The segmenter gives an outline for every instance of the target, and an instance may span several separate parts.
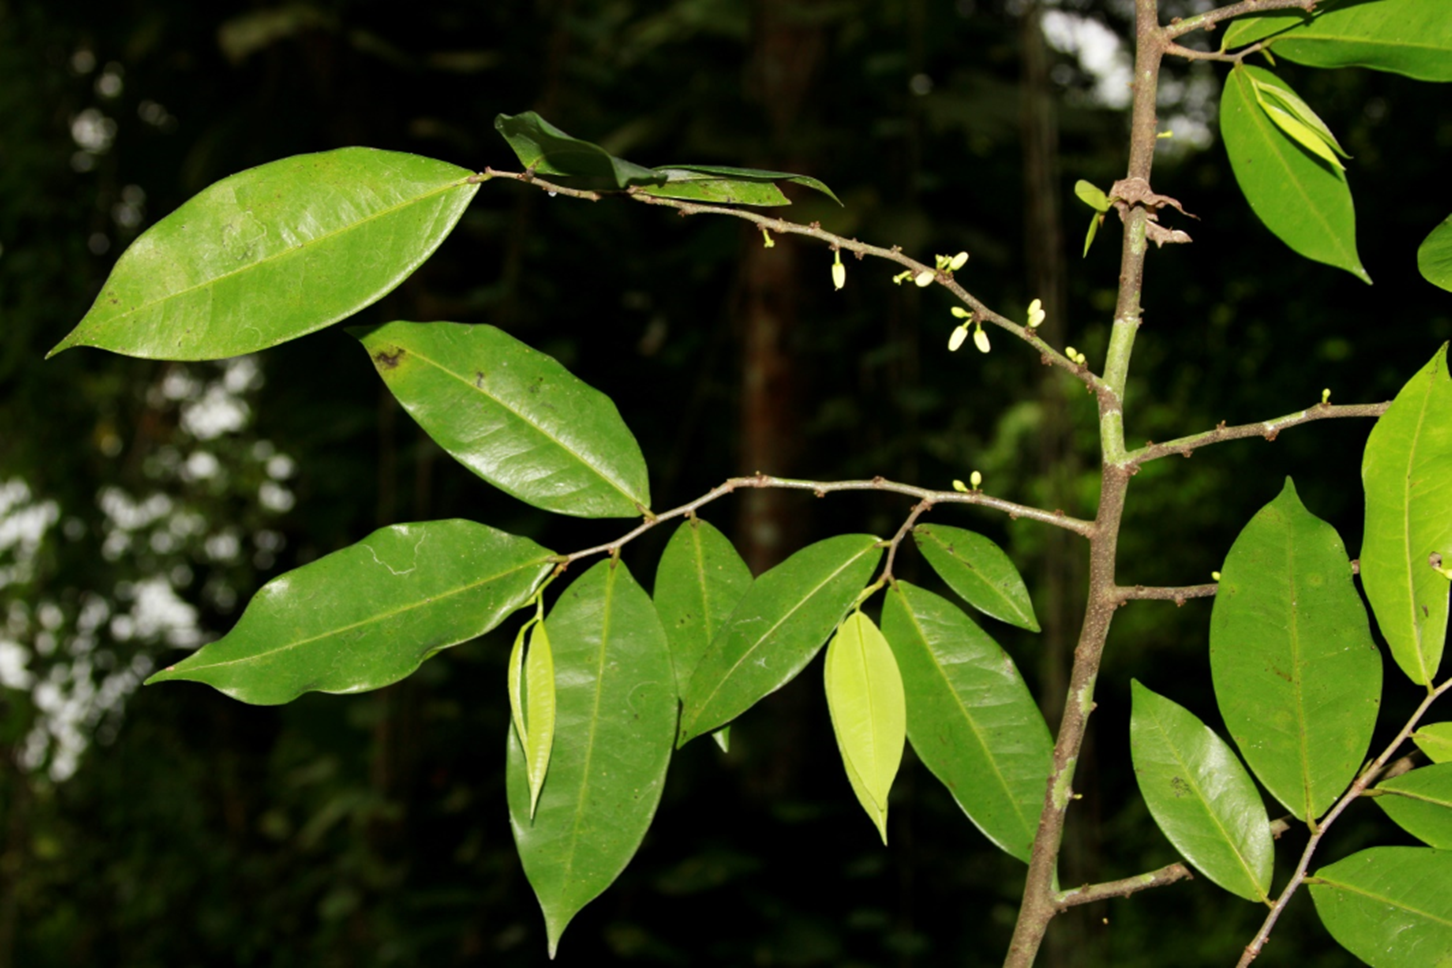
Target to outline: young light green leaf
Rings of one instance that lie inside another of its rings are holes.
[[[1452,23],[1443,0],[1377,0],[1373,4],[1354,0],[1323,0],[1311,17],[1299,12],[1278,13],[1233,23],[1224,37],[1224,48],[1234,48],[1269,37],[1274,54],[1298,63],[1319,68],[1363,67],[1395,73],[1426,81],[1452,81]]]
[[[683,695],[697,663],[752,583],[751,571],[729,540],[716,528],[704,520],[692,517],[678,527],[662,553],[655,580],[654,600],[670,644],[678,694]]]
[[[219,359],[258,351],[325,327],[373,303],[391,291],[428,258],[451,231],[477,190],[466,169],[414,155],[363,148],[349,148],[288,158],[243,171],[209,187],[148,229],[122,254],[88,314],[49,356],[73,346],[93,346],[136,357],[178,360]]]
[[[1338,158],[1332,148],[1318,133],[1277,105],[1266,99],[1260,102],[1262,108],[1273,123],[1298,143],[1339,171],[1344,171],[1344,166]]]
[[[914,535],[917,546],[932,567],[951,589],[976,609],[998,620],[1035,632],[1040,629],[1025,585],[1018,571],[1006,554],[990,539],[965,529],[936,524],[915,526]]]
[[[1365,757],[1378,712],[1382,678],[1382,659],[1373,641],[1365,609],[1353,584],[1348,555],[1335,529],[1306,510],[1289,479],[1280,495],[1256,514],[1235,541],[1223,564],[1210,627],[1210,661],[1217,701],[1227,728],[1255,775],[1291,813],[1309,824],[1330,807],[1353,779]]]
[[[1094,214],[1091,218],[1087,232],[1083,249],[1083,257],[1087,257],[1087,254],[1097,234],[1097,232],[1103,220],[1103,216],[1099,214]]]
[[[880,539],[872,535],[841,535],[808,545],[756,579],[698,661],[684,692],[679,745],[726,724],[795,677],[813,657],[855,603],[881,557]]]
[[[1425,279],[1441,288],[1452,291],[1452,216],[1450,216],[1431,231],[1418,248],[1418,268]]]
[[[838,746],[857,798],[887,844],[888,794],[900,766],[906,734],[906,710],[903,683],[893,652],[877,626],[859,610],[849,615],[828,644],[824,673],[827,702]]]
[[[1354,207],[1344,175],[1310,157],[1275,125],[1256,98],[1255,80],[1283,86],[1271,72],[1240,64],[1228,73],[1221,101],[1221,134],[1237,181],[1253,211],[1278,238],[1303,257],[1344,269],[1369,283],[1370,278],[1361,263],[1356,249]]]
[[[515,641],[509,663],[508,680],[511,711],[517,739],[523,751],[530,796],[530,817],[534,814],[547,771],[553,744],[556,707],[553,661],[547,631],[542,621],[532,620],[520,629]],[[528,657],[524,658],[526,638]]]
[[[351,693],[380,688],[405,677],[437,651],[483,634],[525,603],[552,568],[552,552],[527,539],[460,519],[383,527],[360,542],[269,581],[250,602],[241,619],[227,635],[148,679],[148,683],[177,680],[203,682],[240,701],[262,705],[283,704],[306,692]]]
[[[1452,561],[1452,518],[1446,510],[1452,497],[1452,382],[1446,373],[1446,344],[1411,378],[1373,428],[1363,456],[1362,475],[1366,496],[1366,522],[1360,562],[1361,583],[1394,659],[1414,683],[1430,685],[1441,663],[1448,620],[1449,581],[1436,567]]]
[[[1431,846],[1442,849],[1452,849],[1452,763],[1443,763],[1413,770],[1382,782],[1376,788],[1375,801],[1391,819],[1409,833]]]
[[[489,325],[394,322],[354,332],[368,351],[380,376],[407,411],[444,450],[479,476],[524,502],[556,513],[582,517],[634,517],[650,507],[648,473],[641,450],[610,399],[576,378],[555,360]]]
[[[590,568],[565,590],[544,622],[551,642],[556,673],[556,735],[547,778],[532,818],[526,752],[511,728],[506,778],[511,825],[524,870],[545,915],[551,958],[566,927],[576,913],[611,884],[636,852],[653,818],[663,788],[675,732],[676,706],[667,642],[652,603],[621,562],[605,560]]]
[[[883,631],[897,659],[907,702],[907,734],[917,755],[947,789],[972,822],[999,848],[1023,861],[1028,861],[1052,764],[1052,739],[1043,717],[1011,658],[958,607],[939,596],[900,580],[889,591],[883,609]]]
[[[1388,846],[1366,849],[1321,869],[1307,880],[1320,919],[1337,942],[1373,968],[1443,968],[1452,962],[1452,852],[1425,848]]]
[[[1322,147],[1331,149],[1342,157],[1349,157],[1328,127],[1315,111],[1297,94],[1279,78],[1270,80],[1258,75],[1252,75],[1251,79],[1263,107],[1277,106],[1297,121],[1304,128],[1308,129],[1315,140],[1322,142]],[[1331,162],[1341,168],[1339,162],[1332,158]]]
[[[1081,179],[1075,183],[1074,190],[1077,197],[1100,214],[1105,213],[1110,209],[1110,203],[1108,197],[1101,189],[1085,180]]]
[[[1445,763],[1452,762],[1452,722],[1439,722],[1421,726],[1411,737],[1419,748],[1434,763]]]
[[[1229,746],[1189,711],[1134,681],[1131,720],[1131,752],[1140,789],[1156,823],[1183,856],[1217,885],[1247,900],[1266,902],[1273,868],[1273,844],[1268,817],[1254,783]]]

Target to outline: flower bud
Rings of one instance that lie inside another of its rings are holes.
[[[956,327],[950,336],[948,347],[951,353],[956,351],[963,345],[968,333],[968,326],[966,324]]]
[[[982,474],[979,471],[975,470],[970,474],[970,482],[973,490],[978,490],[981,486],[983,478]]]
[[[956,271],[964,266],[969,257],[967,251],[960,251],[949,260],[947,267],[949,271]]]
[[[833,283],[835,289],[840,290],[845,286],[846,274],[846,270],[840,259],[840,252],[838,252],[831,270]]]
[[[990,343],[987,333],[982,329],[981,324],[975,329],[974,336],[974,342],[979,351],[986,354],[990,351]]]
[[[935,273],[930,270],[923,270],[916,275],[913,280],[916,285],[921,288],[929,285],[935,280]]]

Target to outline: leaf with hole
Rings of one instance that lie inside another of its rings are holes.
[[[1308,259],[1341,268],[1369,283],[1370,279],[1358,257],[1355,235],[1355,215],[1351,195],[1343,173],[1317,160],[1281,131],[1262,108],[1256,94],[1256,82],[1285,86],[1276,76],[1259,68],[1240,65],[1228,73],[1221,101],[1221,134],[1237,181],[1250,206],[1266,227],[1292,249]]]
[[[1023,579],[1007,555],[991,540],[974,532],[950,526],[934,524],[916,526],[913,533],[917,546],[932,567],[951,589],[976,609],[998,620],[1035,632],[1040,629]]]
[[[1366,755],[1379,708],[1383,667],[1343,544],[1335,529],[1306,510],[1288,478],[1280,495],[1254,516],[1236,539],[1223,564],[1210,626],[1210,662],[1216,697],[1227,728],[1255,775],[1292,814],[1309,824],[1324,813],[1353,780]]]
[[[828,644],[824,672],[826,697],[836,740],[854,793],[881,835],[884,845],[887,841],[888,794],[900,766],[906,734],[906,712],[903,683],[893,652],[877,626],[859,610],[849,615]]]
[[[484,634],[529,600],[553,566],[553,553],[529,540],[468,521],[447,520],[383,527],[361,541],[276,578],[262,586],[230,633],[148,679],[148,683],[178,680],[203,682],[240,701],[263,705],[287,703],[305,692],[352,693],[379,688],[404,678],[437,651]]]
[[[1234,49],[1269,37],[1273,54],[1304,65],[1322,68],[1363,67],[1395,73],[1425,81],[1452,81],[1452,24],[1444,0],[1322,0],[1313,16],[1297,12],[1278,13],[1235,21],[1226,31],[1221,49]]]
[[[1320,919],[1337,942],[1373,968],[1443,968],[1452,963],[1452,852],[1426,848],[1385,846],[1363,850],[1315,872],[1307,881]]]
[[[1406,831],[1430,846],[1442,849],[1452,849],[1452,763],[1443,763],[1412,770],[1381,782],[1375,789],[1375,802],[1389,817]]]
[[[553,660],[547,631],[540,620],[530,620],[519,630],[511,653],[507,678],[511,712],[516,738],[523,751],[530,796],[530,816],[533,817],[548,768],[553,742],[555,723],[555,686]]]
[[[1441,663],[1448,622],[1449,580],[1438,568],[1452,565],[1452,517],[1446,510],[1452,500],[1452,382],[1447,375],[1445,343],[1425,366],[1410,379],[1372,429],[1363,457],[1362,476],[1366,497],[1366,518],[1360,564],[1361,583],[1397,665],[1417,684],[1430,685]]]
[[[795,677],[819,650],[856,602],[882,555],[881,542],[876,536],[852,534],[825,539],[803,548],[756,579],[702,655],[685,688],[679,744],[723,726]]]
[[[1131,749],[1136,779],[1153,819],[1182,856],[1220,887],[1247,900],[1266,902],[1273,868],[1273,844],[1268,816],[1254,783],[1229,746],[1189,711],[1132,680]]]
[[[550,956],[555,954],[561,935],[575,914],[613,882],[635,854],[653,818],[666,777],[676,727],[676,702],[667,641],[651,601],[621,561],[608,560],[597,563],[566,588],[544,621],[552,648],[556,678],[556,735],[548,773],[532,819],[526,754],[514,729],[510,728],[506,782],[511,826],[524,869],[546,919]]]
[[[1452,291],[1452,216],[1449,217],[1432,230],[1419,246],[1417,255],[1419,271],[1428,281],[1448,291]]]
[[[1028,861],[1043,804],[1045,786],[1052,766],[1052,739],[1041,712],[1010,657],[958,607],[946,599],[900,580],[890,589],[883,608],[882,629],[897,659],[907,703],[907,734],[918,757],[944,785],[968,817],[996,846],[1022,861]]]
[[[573,376],[555,360],[489,325],[394,322],[354,332],[370,355],[378,373],[405,409],[443,449],[483,479],[525,502],[556,513],[582,517],[634,517],[649,509],[649,477],[640,447],[608,397]]]
[[[176,360],[220,359],[258,351],[318,330],[353,314],[388,294],[424,262],[450,233],[477,190],[468,170],[416,155],[362,148],[348,148],[284,159],[238,173],[210,186],[144,232],[119,258],[90,311],[50,355],[74,346],[93,346],[136,357]]]

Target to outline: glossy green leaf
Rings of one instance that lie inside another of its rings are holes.
[[[841,535],[806,546],[756,579],[701,657],[684,691],[679,745],[726,724],[795,677],[823,645],[854,604],[881,557],[880,539],[871,535]]]
[[[243,171],[209,187],[148,229],[121,255],[90,311],[50,355],[73,346],[93,346],[132,356],[176,360],[219,359],[257,351],[320,329],[354,313],[388,294],[430,256],[455,225],[479,186],[466,183],[470,171],[416,155],[362,148],[347,148],[288,158]]]
[[[1026,587],[1017,569],[1005,553],[990,539],[965,529],[936,524],[915,526],[914,535],[917,546],[932,567],[951,589],[976,609],[998,620],[1036,632],[1040,630]]]
[[[659,562],[654,589],[654,600],[670,644],[678,694],[683,695],[697,663],[752,583],[751,571],[729,540],[717,529],[706,521],[693,517],[679,526],[668,543]]]
[[[634,517],[649,508],[649,476],[641,450],[610,399],[573,376],[557,361],[491,326],[442,322],[422,323],[394,322],[356,332],[386,384],[407,411],[441,447],[479,476],[524,502],[556,513],[584,517]]]
[[[553,744],[556,709],[553,659],[547,632],[542,622],[533,619],[519,630],[509,661],[508,682],[511,713],[517,739],[523,751],[530,796],[530,815],[533,816],[547,771]]]
[[[834,732],[847,773],[859,801],[879,831],[884,845],[887,841],[888,796],[901,762],[906,733],[906,712],[903,683],[893,652],[877,626],[860,611],[854,611],[841,625],[828,645],[824,673],[826,696]]]
[[[1341,268],[1369,283],[1370,279],[1360,261],[1355,241],[1355,212],[1344,174],[1311,156],[1273,124],[1257,100],[1253,80],[1285,87],[1284,83],[1267,71],[1241,64],[1227,74],[1220,110],[1222,136],[1237,182],[1251,207],[1267,228],[1292,249],[1306,258]]]
[[[907,734],[919,759],[943,783],[972,822],[1000,849],[1026,862],[1029,858],[1052,764],[1052,739],[1043,716],[1010,657],[957,606],[937,595],[903,581],[895,583],[883,606],[883,631],[896,656],[907,697]]]
[[[552,552],[527,539],[467,521],[449,520],[391,526],[375,531],[364,540],[276,578],[262,586],[230,633],[151,677],[147,683],[176,680],[203,682],[240,701],[263,705],[286,703],[306,692],[351,693],[379,688],[404,678],[437,651],[483,634],[525,603],[552,568]]]
[[[1443,849],[1452,849],[1452,763],[1444,763],[1413,770],[1379,783],[1376,789],[1375,801],[1391,819],[1409,833],[1431,846]]]
[[[791,204],[774,183],[786,180],[822,192],[841,204],[836,195],[819,179],[792,173],[724,166],[670,165],[651,169],[617,157],[595,144],[570,136],[532,111],[513,116],[500,114],[494,123],[526,169],[578,186],[614,189],[632,189],[648,195],[711,203],[774,206]]]
[[[1213,882],[1232,893],[1252,901],[1266,901],[1273,869],[1273,845],[1268,816],[1254,783],[1230,747],[1188,710],[1132,681],[1131,750],[1139,788],[1157,824],[1181,855]]]
[[[511,825],[524,870],[545,915],[551,958],[566,927],[575,914],[611,884],[635,854],[655,814],[665,779],[675,732],[676,705],[668,645],[653,604],[622,562],[603,560],[584,573],[563,592],[544,623],[551,641],[556,675],[556,736],[548,773],[532,821],[525,752],[511,729],[506,779]]]
[[[1379,707],[1383,667],[1342,541],[1334,528],[1305,510],[1289,478],[1280,496],[1260,510],[1238,536],[1223,564],[1210,627],[1210,661],[1216,696],[1226,726],[1255,775],[1291,813],[1309,824],[1331,806],[1354,778],[1366,755]]]
[[[1359,852],[1319,870],[1307,880],[1319,916],[1331,935],[1345,948],[1373,968],[1447,968],[1452,965],[1452,852],[1418,847],[1376,847]]]
[[[1452,722],[1439,722],[1421,726],[1411,737],[1419,748],[1434,763],[1452,762]]]
[[[1273,54],[1298,63],[1321,68],[1364,67],[1391,72],[1426,81],[1452,81],[1452,24],[1444,0],[1323,0],[1311,16],[1298,12],[1279,13],[1235,22],[1227,31],[1222,46],[1228,50],[1270,37]]]
[[[1452,216],[1450,216],[1430,232],[1418,248],[1418,268],[1425,279],[1442,288],[1452,292]]]
[[[1447,376],[1445,346],[1406,384],[1372,430],[1363,456],[1362,477],[1366,495],[1365,537],[1360,557],[1361,581],[1380,628],[1398,665],[1415,683],[1430,684],[1441,663],[1447,628],[1449,581],[1435,566],[1452,565],[1452,516],[1447,510],[1452,499],[1452,383]]]

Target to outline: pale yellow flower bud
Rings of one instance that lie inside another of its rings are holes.
[[[970,483],[974,491],[980,489],[983,479],[982,475],[979,471],[975,470],[970,474]]]
[[[965,324],[955,328],[951,335],[948,344],[949,352],[955,352],[962,346],[967,336],[968,328]]]
[[[931,284],[935,278],[935,273],[929,270],[923,270],[916,275],[913,281],[919,287],[925,287]]]
[[[986,354],[990,351],[990,342],[987,334],[982,328],[980,324],[975,330],[974,335],[974,342],[979,351]]]

